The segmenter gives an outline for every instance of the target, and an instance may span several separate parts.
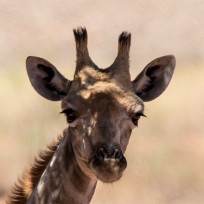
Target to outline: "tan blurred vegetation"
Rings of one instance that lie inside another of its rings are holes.
[[[61,72],[71,79],[74,71],[75,61],[74,39],[72,33],[72,29],[79,25],[86,26],[89,33],[89,43],[90,53],[94,61],[101,67],[105,67],[113,62],[117,49],[117,38],[121,31],[126,30],[132,32],[131,63],[131,73],[133,78],[148,62],[157,57],[167,54],[174,54],[177,58],[177,67],[173,78],[169,86],[163,95],[154,101],[147,103],[145,112],[148,117],[141,119],[139,126],[133,133],[126,155],[128,160],[128,167],[122,179],[112,184],[99,183],[91,204],[107,204],[111,203],[120,204],[185,204],[204,204],[204,113],[203,109],[204,99],[204,62],[203,58],[204,52],[204,2],[200,0],[164,1],[160,0],[152,1],[148,0],[130,1],[95,1],[91,0],[73,1],[58,0],[33,1],[29,0],[13,1],[0,0],[0,110],[0,203],[4,203],[5,196],[11,186],[21,174],[25,166],[31,162],[39,150],[43,148],[67,126],[62,115],[58,114],[60,110],[60,104],[48,101],[40,97],[32,88],[27,77],[25,69],[25,60],[28,55],[34,55],[46,58],[58,67]]]

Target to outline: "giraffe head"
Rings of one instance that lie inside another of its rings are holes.
[[[144,116],[144,102],[153,100],[157,97],[165,90],[169,83],[173,74],[175,66],[175,57],[170,55],[158,58],[149,63],[135,79],[131,82],[129,71],[129,55],[131,36],[128,32],[124,32],[119,36],[117,57],[111,66],[105,69],[98,68],[93,62],[89,56],[87,45],[88,38],[86,28],[79,28],[74,31],[77,52],[76,69],[73,81],[64,78],[52,64],[42,58],[34,57],[28,57],[26,63],[28,75],[33,86],[38,93],[47,99],[54,101],[61,101],[62,111],[66,116],[68,124],[68,130],[75,156],[78,164],[85,173],[93,176],[105,182],[112,182],[119,179],[127,165],[124,155],[132,130],[136,127],[141,116]]]

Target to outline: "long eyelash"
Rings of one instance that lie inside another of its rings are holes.
[[[70,109],[65,109],[61,111],[60,114],[66,114],[70,112],[76,112],[74,110]]]
[[[63,110],[60,112],[58,113],[61,114],[65,114],[67,110],[65,110],[67,109]]]
[[[142,112],[140,116],[144,117],[148,117],[144,114]]]
[[[139,112],[134,115],[137,115],[139,117],[147,117],[143,112]]]
[[[137,114],[136,112],[132,118],[132,121],[134,125],[138,127],[138,122],[141,116],[142,117],[146,117],[146,114],[145,116],[143,112],[138,112]],[[134,118],[135,115],[136,118]]]
[[[73,110],[68,108],[69,109],[65,109],[60,112],[61,113],[62,113],[66,116],[67,120],[68,123],[72,123],[74,121],[78,118],[78,116],[77,112]]]

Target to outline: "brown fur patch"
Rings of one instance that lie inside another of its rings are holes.
[[[49,145],[47,150],[40,152],[38,157],[34,159],[34,163],[29,169],[24,171],[23,175],[14,186],[12,190],[11,194],[6,202],[8,204],[25,204],[30,195],[34,189],[37,185],[44,171],[54,154],[63,137],[61,136],[60,136],[57,141],[54,142],[50,145]]]

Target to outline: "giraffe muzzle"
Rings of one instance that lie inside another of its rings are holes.
[[[125,169],[127,165],[127,163],[125,157],[124,157],[120,148],[119,146],[108,149],[106,146],[100,146],[98,147],[97,147],[93,155],[94,155],[90,160],[90,165],[92,169],[97,177],[99,179],[104,182],[109,182],[107,183],[113,182],[117,180],[121,177],[123,172]]]

